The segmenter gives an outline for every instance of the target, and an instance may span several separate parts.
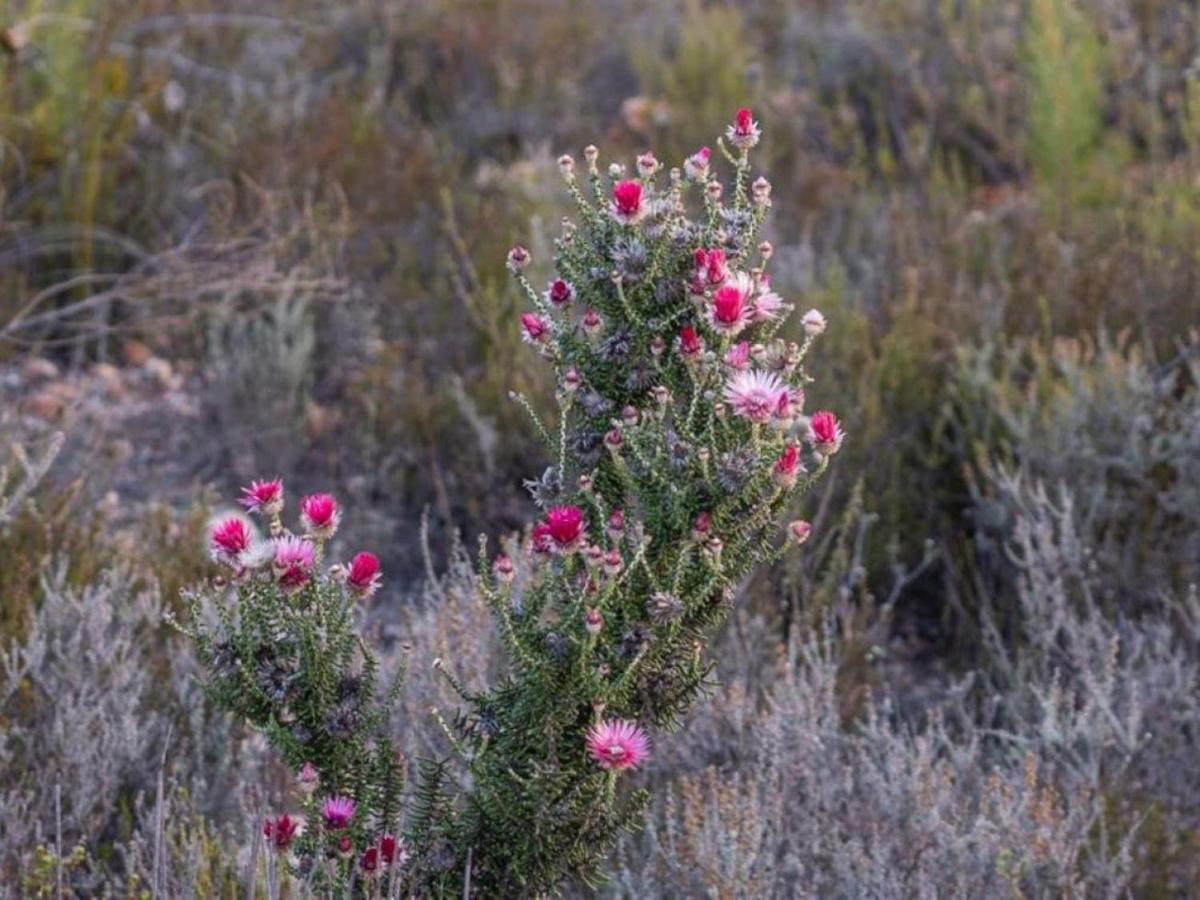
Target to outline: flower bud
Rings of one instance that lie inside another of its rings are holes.
[[[623,435],[620,427],[614,426],[604,435],[604,444],[607,449],[614,453],[619,452],[623,445]]]
[[[803,545],[809,538],[811,534],[812,528],[811,524],[804,520],[794,520],[788,524],[788,535],[791,542],[798,546]]]
[[[578,389],[581,383],[581,376],[576,368],[571,368],[564,373],[563,380],[563,386],[566,391],[571,394],[575,393]]]
[[[599,634],[603,627],[604,621],[598,609],[593,607],[588,609],[585,615],[585,629],[589,635],[595,636]]]
[[[761,259],[765,262],[771,258],[773,254],[773,245],[768,241],[763,240],[759,245],[758,249]]]
[[[691,535],[694,540],[700,541],[706,539],[709,533],[711,526],[711,513],[704,511],[697,515],[693,523]]]
[[[602,333],[604,327],[604,323],[602,317],[596,310],[590,308],[585,311],[581,322],[584,332],[590,337],[595,337]]]
[[[514,245],[507,254],[507,266],[510,272],[514,274],[518,272],[527,266],[531,260],[530,252],[521,245]]]
[[[504,584],[511,584],[515,578],[515,567],[511,558],[507,554],[501,553],[496,556],[493,566],[494,573],[498,581]]]
[[[564,178],[569,182],[574,180],[575,170],[575,160],[568,154],[562,154],[558,160],[558,164],[560,172]]]
[[[651,340],[650,347],[651,352],[654,357],[660,357],[666,351],[666,341],[659,335],[657,335]]]
[[[611,576],[615,576],[620,573],[623,567],[623,560],[619,551],[615,549],[607,552],[604,556],[604,566],[607,573]]]
[[[637,425],[639,418],[638,410],[633,405],[626,405],[622,410],[622,421],[627,427],[632,427]]]
[[[753,183],[751,187],[753,200],[757,205],[764,206],[770,203],[771,186],[769,181],[764,177],[760,176]]]
[[[720,200],[723,194],[723,187],[720,181],[712,180],[706,184],[706,194],[711,201],[716,202]]]
[[[304,796],[310,796],[316,789],[319,786],[320,780],[317,770],[313,763],[310,761],[304,764],[300,770],[297,777],[297,781],[299,789]]]
[[[618,540],[624,535],[625,529],[625,517],[622,509],[615,509],[611,514],[609,518],[607,529],[609,536],[614,540]]]
[[[643,178],[648,178],[656,173],[661,165],[652,152],[647,152],[638,156],[636,163],[639,174]]]
[[[801,320],[805,333],[809,337],[816,337],[823,333],[826,327],[827,321],[823,314],[819,311],[815,309],[811,309],[803,315]]]

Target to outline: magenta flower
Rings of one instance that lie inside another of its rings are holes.
[[[640,182],[629,180],[617,182],[613,189],[611,210],[614,217],[623,224],[633,224],[639,221],[644,214],[643,188]]]
[[[346,582],[352,592],[364,599],[372,596],[381,587],[381,566],[378,557],[368,552],[359,552],[352,560],[346,570]]]
[[[758,143],[761,136],[761,130],[758,124],[753,118],[751,110],[744,107],[737,110],[734,123],[727,127],[726,136],[730,143],[740,149],[750,149]]]
[[[310,540],[292,535],[287,535],[274,540],[274,566],[280,585],[290,591],[297,590],[309,581],[315,564],[315,549]]]
[[[708,310],[709,321],[713,328],[724,335],[733,336],[739,333],[751,320],[752,309],[746,305],[747,295],[737,284],[726,284],[718,289]]]
[[[678,351],[681,357],[687,362],[697,362],[705,348],[704,342],[693,325],[685,325],[681,330],[678,341]]]
[[[735,373],[726,384],[724,398],[735,414],[758,424],[767,423],[779,407],[780,400],[787,396],[787,389],[774,373],[752,370],[746,370]]]
[[[248,486],[242,488],[243,496],[239,502],[251,512],[259,512],[269,515],[277,515],[282,511],[284,499],[282,479],[276,478],[268,480],[255,480]]]
[[[624,720],[606,720],[595,725],[588,731],[586,741],[588,751],[596,762],[604,769],[622,770],[636,767],[648,759],[650,751],[649,739],[643,730],[634,723]]]
[[[507,254],[507,266],[509,270],[515,274],[529,264],[531,257],[527,249],[520,245],[514,245]]]
[[[386,866],[396,865],[401,866],[405,865],[410,857],[409,848],[405,841],[390,834],[384,834],[379,840],[379,852],[382,863]]]
[[[835,454],[839,450],[844,438],[844,433],[837,417],[834,413],[827,411],[818,411],[810,418],[810,428],[813,438],[814,446],[816,450],[826,456]]]
[[[575,506],[558,506],[549,509],[546,515],[544,535],[550,539],[553,549],[561,553],[568,553],[577,550],[584,534],[583,510]]]
[[[604,328],[604,321],[600,314],[594,309],[588,308],[582,317],[581,321],[581,325],[585,333],[590,336],[594,337],[600,334]]]
[[[241,554],[250,548],[252,540],[252,533],[246,522],[237,516],[229,516],[214,527],[211,533],[211,551],[214,559],[229,565],[239,565]]]
[[[523,340],[528,343],[536,345],[544,344],[549,339],[551,328],[550,321],[534,313],[523,313],[520,318]]]
[[[305,496],[301,502],[301,521],[308,532],[320,540],[328,540],[336,533],[341,517],[341,511],[335,498],[326,492]]]
[[[331,830],[341,830],[348,826],[356,811],[356,805],[354,799],[341,795],[335,795],[326,799],[322,811],[323,817],[327,828]]]
[[[799,448],[794,444],[789,444],[776,462],[772,473],[775,483],[781,487],[788,488],[794,485],[798,474],[801,468],[799,460]]]
[[[549,283],[544,295],[547,301],[558,307],[566,306],[574,299],[576,291],[573,285],[561,278],[556,278]]]
[[[300,821],[292,818],[285,813],[273,818],[268,818],[264,821],[262,832],[271,848],[278,852],[286,851],[294,838],[298,833],[300,828]]]
[[[725,250],[717,248],[713,249],[698,248],[694,254],[697,278],[704,284],[710,287],[718,286],[724,283],[729,274],[726,262]]]
[[[361,855],[359,861],[359,868],[364,878],[370,879],[376,875],[380,866],[380,853],[377,847],[373,846],[367,848]]]

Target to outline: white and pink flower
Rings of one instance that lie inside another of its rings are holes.
[[[684,172],[687,178],[695,182],[703,182],[707,180],[710,169],[711,152],[709,147],[703,146],[695,153],[685,159],[683,166]]]
[[[345,570],[345,582],[352,593],[363,599],[369,598],[377,592],[382,583],[381,564],[377,556],[368,552],[361,552],[355,555]]]
[[[251,548],[253,541],[253,532],[249,525],[239,515],[232,515],[218,522],[213,528],[210,535],[210,546],[213,559],[227,565],[237,567],[242,564],[244,554]]]
[[[283,483],[280,478],[265,480],[255,480],[248,486],[242,488],[243,497],[239,501],[249,512],[270,515],[277,515],[282,511],[284,503]]]
[[[752,320],[752,306],[747,302],[748,296],[737,283],[727,283],[716,291],[707,309],[707,315],[709,323],[713,329],[722,334],[730,337],[737,336]]]
[[[587,732],[586,741],[587,750],[598,765],[603,768],[618,771],[637,767],[648,759],[650,752],[650,742],[646,734],[636,723],[619,719],[603,721],[595,725]]]
[[[527,343],[540,346],[548,343],[551,333],[551,324],[549,320],[534,313],[523,313],[520,318],[523,340]]]
[[[556,307],[563,308],[573,301],[576,295],[575,287],[569,282],[561,278],[556,278],[550,281],[543,295],[546,301]]]
[[[550,549],[565,554],[579,549],[585,534],[583,511],[577,506],[557,506],[548,510],[544,522],[545,528],[541,535],[549,540]]]
[[[643,187],[640,182],[632,180],[623,180],[614,185],[610,207],[612,215],[621,223],[627,225],[636,223],[642,219],[645,213],[645,205],[643,195]]]
[[[737,111],[734,122],[726,128],[726,136],[731,144],[740,149],[749,149],[753,147],[759,142],[761,135],[761,130],[758,124],[753,118],[751,109],[743,107]]]
[[[324,541],[333,537],[341,521],[341,510],[335,498],[327,493],[316,493],[304,497],[301,502],[301,522],[307,532],[315,538]]]
[[[724,398],[734,413],[755,423],[762,424],[769,422],[778,409],[781,399],[787,399],[787,388],[774,373],[748,369],[736,373],[727,381],[724,392]]]
[[[289,591],[300,590],[311,578],[315,564],[315,547],[309,539],[290,535],[285,535],[274,540],[274,568],[279,584]]]
[[[829,411],[821,410],[812,415],[809,425],[814,447],[817,451],[826,456],[836,454],[842,445],[845,436],[837,416]]]

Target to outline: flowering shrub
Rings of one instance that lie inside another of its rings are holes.
[[[778,534],[780,514],[823,472],[845,438],[834,413],[805,414],[806,355],[827,323],[816,310],[804,314],[802,345],[777,336],[792,307],[773,290],[766,270],[773,250],[758,234],[771,205],[769,182],[752,176],[750,154],[762,131],[743,108],[718,147],[732,170],[728,186],[717,178],[707,147],[667,174],[651,152],[637,157],[635,174],[615,162],[602,174],[595,147],[586,148],[583,178],[569,155],[558,161],[579,218],[563,225],[552,276],[543,292],[530,280],[531,254],[518,245],[506,262],[532,307],[519,318],[523,338],[554,367],[559,421],[548,427],[519,396],[556,463],[528,486],[542,513],[515,558],[481,549],[478,590],[494,614],[508,659],[508,673],[489,690],[469,691],[446,664],[438,664],[465,706],[448,735],[469,773],[469,789],[452,797],[444,761],[424,765],[405,829],[403,881],[417,892],[462,894],[465,882],[486,896],[517,896],[551,891],[568,878],[594,881],[622,829],[638,824],[649,794],[619,791],[620,776],[649,758],[651,730],[672,726],[710,679],[703,649],[731,607],[736,588],[750,572],[807,540],[811,527],[798,520]],[[291,852],[297,873],[336,885],[371,879],[396,856],[401,768],[383,724],[400,680],[378,698],[376,659],[353,627],[354,602],[379,587],[379,561],[369,553],[324,570],[323,556],[341,513],[333,497],[318,493],[301,501],[299,534],[284,529],[282,483],[268,480],[246,488],[245,506],[266,520],[267,537],[236,515],[212,529],[212,554],[230,576],[193,595],[191,632],[199,644],[217,700],[266,734],[301,777],[305,829],[275,817],[263,829],[270,846]]]

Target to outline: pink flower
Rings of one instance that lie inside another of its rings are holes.
[[[707,537],[711,528],[711,515],[708,511],[703,511],[696,516],[692,526],[692,538],[696,540],[703,540]]]
[[[261,512],[268,515],[277,515],[282,511],[284,498],[282,479],[277,478],[269,480],[257,480],[242,489],[243,496],[239,502],[251,512]]]
[[[520,318],[523,334],[523,340],[528,343],[538,345],[546,343],[550,335],[551,326],[548,320],[534,313],[523,313]]]
[[[649,739],[641,728],[632,722],[617,719],[600,722],[587,731],[586,743],[588,751],[596,762],[603,768],[617,770],[634,768],[641,764],[649,757],[650,749]]]
[[[379,845],[380,858],[385,866],[395,865],[402,866],[409,860],[410,855],[406,842],[390,834],[385,834],[380,838]]]
[[[350,835],[346,834],[341,836],[338,840],[337,845],[337,853],[340,858],[345,859],[349,859],[353,856],[354,850],[353,841]]]
[[[583,510],[575,506],[556,506],[547,511],[545,522],[546,533],[552,542],[554,549],[561,553],[568,553],[577,549],[584,534]]]
[[[327,828],[334,830],[344,829],[348,826],[356,811],[356,805],[354,799],[341,795],[336,795],[326,799],[322,812]]]
[[[617,183],[613,188],[611,208],[612,213],[617,220],[623,224],[633,224],[639,221],[644,214],[643,193],[643,187],[638,181],[626,180]]]
[[[341,517],[341,511],[335,497],[326,493],[318,493],[304,497],[301,502],[301,521],[307,531],[319,540],[328,540],[336,533]]]
[[[794,485],[800,468],[799,457],[799,448],[794,444],[788,444],[775,464],[772,475],[775,483],[781,487],[789,488]]]
[[[315,562],[315,548],[309,540],[291,535],[287,535],[273,540],[274,552],[274,567],[278,577],[279,584],[289,591],[294,591],[304,586],[310,579]]]
[[[346,582],[353,592],[364,599],[372,596],[381,587],[381,566],[378,557],[368,552],[360,552],[354,556],[347,569]]]
[[[516,245],[510,249],[507,255],[507,267],[514,275],[530,263],[531,257],[527,249],[520,245]]]
[[[367,848],[360,857],[359,862],[359,868],[364,878],[370,879],[377,874],[380,864],[380,853],[377,847],[373,846]]]
[[[691,181],[702,182],[708,178],[711,152],[708,146],[704,146],[686,159],[683,166],[685,174]]]
[[[750,149],[758,143],[761,136],[761,131],[759,126],[753,118],[750,108],[740,108],[735,115],[735,121],[727,128],[726,135],[731,144],[740,149]]]
[[[774,373],[757,370],[746,370],[734,373],[725,386],[724,397],[735,414],[756,423],[762,424],[768,422],[777,410],[781,398],[786,397],[787,389]]]
[[[575,165],[575,160],[568,154],[562,154],[558,160],[558,166],[563,177],[568,181],[574,181]]]
[[[708,310],[709,322],[715,330],[727,335],[737,335],[751,320],[751,310],[746,303],[747,295],[735,284],[726,284],[718,289]]]
[[[300,823],[285,813],[273,818],[266,819],[263,825],[262,832],[272,849],[278,852],[286,851],[299,831]]]
[[[592,607],[587,610],[585,617],[585,629],[588,634],[593,636],[599,634],[603,627],[604,621],[602,616],[598,609]]]
[[[610,515],[607,528],[609,534],[614,540],[618,539],[623,535],[625,528],[625,516],[622,509],[614,509]]]
[[[775,321],[779,319],[785,307],[783,300],[778,294],[768,289],[760,293],[754,300],[751,306],[750,313],[751,320],[755,322],[770,321]]]
[[[813,438],[814,446],[817,451],[827,456],[837,453],[844,439],[844,433],[837,417],[834,413],[827,411],[818,411],[810,418],[810,428]]]
[[[698,248],[694,253],[694,259],[696,270],[696,275],[709,286],[717,286],[724,283],[728,276],[725,251],[719,248],[713,249]]]
[[[252,532],[244,520],[238,516],[229,516],[214,527],[211,533],[211,551],[214,559],[229,565],[239,565],[241,554],[250,548],[252,540]]]
[[[748,366],[750,351],[750,344],[746,341],[742,341],[732,346],[726,353],[724,357],[724,361],[727,366],[736,371],[744,370]]]
[[[806,542],[810,536],[813,528],[809,522],[802,520],[794,520],[788,524],[788,535],[790,540],[798,546]]]
[[[297,777],[299,787],[301,792],[307,796],[312,794],[320,783],[318,772],[316,768],[311,761],[307,761],[302,767]]]
[[[751,184],[752,198],[755,204],[761,206],[769,205],[771,190],[771,183],[764,177],[760,176]]]
[[[556,306],[561,307],[570,303],[575,297],[575,289],[573,285],[561,278],[557,278],[549,282],[547,289],[543,294],[546,300]]]
[[[494,561],[493,567],[496,577],[501,583],[510,584],[515,578],[515,568],[512,559],[504,553],[500,553],[496,557]]]
[[[644,178],[648,178],[657,172],[660,165],[660,163],[652,152],[645,152],[637,157],[636,164],[639,174]]]
[[[552,552],[554,548],[554,543],[549,524],[545,522],[539,522],[533,527],[531,537],[531,545],[534,552],[544,554]]]
[[[603,331],[604,325],[603,319],[599,313],[594,309],[588,307],[583,316],[581,322],[584,332],[588,335],[593,337],[599,334]]]
[[[699,359],[705,348],[703,340],[693,325],[685,325],[681,330],[678,342],[678,352],[685,362],[693,362]]]

